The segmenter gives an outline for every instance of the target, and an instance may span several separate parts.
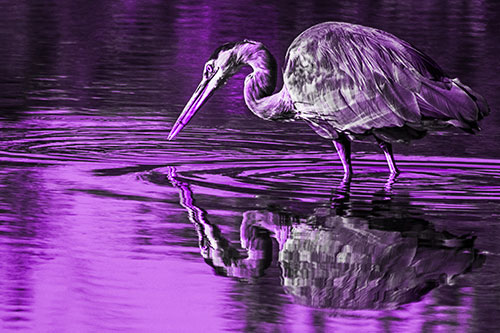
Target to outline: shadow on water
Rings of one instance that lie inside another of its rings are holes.
[[[319,204],[310,212],[295,213],[296,208],[278,206],[270,202],[267,209],[247,210],[243,212],[240,234],[241,249],[237,248],[223,234],[218,226],[210,221],[207,212],[196,204],[190,184],[178,176],[175,167],[168,167],[167,180],[179,190],[180,204],[187,210],[189,218],[198,235],[200,252],[206,263],[213,267],[217,274],[254,282],[265,275],[273,262],[277,262],[281,272],[281,285],[296,303],[317,308],[348,309],[388,309],[416,301],[435,288],[446,285],[453,285],[458,277],[482,266],[486,258],[474,246],[475,237],[471,235],[454,235],[446,231],[439,231],[417,211],[411,205],[408,198],[394,199],[387,184],[383,190],[373,193],[369,199],[360,202],[351,200],[349,184],[341,184],[327,206]],[[156,174],[154,182],[160,181]]]

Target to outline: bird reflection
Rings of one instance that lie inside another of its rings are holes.
[[[196,205],[190,185],[178,177],[175,168],[169,167],[168,179],[180,192],[180,203],[185,208],[198,234],[200,251],[203,258],[218,274],[245,279],[254,279],[262,276],[273,260],[277,260],[281,269],[281,284],[297,303],[318,308],[363,309],[378,309],[389,308],[416,301],[431,290],[441,285],[453,284],[456,277],[482,266],[485,258],[474,246],[474,237],[469,235],[457,236],[445,231],[437,231],[432,224],[416,214],[408,211],[409,204],[395,202],[386,190],[376,194],[366,203],[350,200],[350,191],[348,183],[342,186],[333,200],[327,205],[318,205],[310,215],[297,215],[283,208],[249,210],[244,212],[240,232],[241,249],[237,249],[221,232],[217,226],[209,222],[206,212]],[[273,246],[277,246],[279,251],[273,251]]]

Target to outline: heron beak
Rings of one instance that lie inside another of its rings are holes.
[[[203,79],[196,89],[194,93],[184,108],[182,112],[176,121],[169,134],[167,140],[171,140],[175,138],[177,134],[181,131],[184,126],[187,125],[190,120],[194,115],[204,104],[213,93],[217,87],[217,81],[216,76],[213,76],[210,80]]]

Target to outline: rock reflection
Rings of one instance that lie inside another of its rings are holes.
[[[251,210],[244,212],[240,232],[241,251],[234,247],[222,234],[219,228],[208,221],[206,212],[195,204],[190,185],[178,179],[175,168],[169,168],[169,181],[180,190],[181,205],[187,209],[190,220],[197,229],[201,254],[207,263],[213,267],[218,274],[245,279],[254,279],[262,276],[273,260],[277,260],[281,269],[282,285],[297,303],[318,308],[361,309],[383,309],[417,301],[424,295],[436,287],[453,284],[456,277],[482,266],[485,258],[474,246],[474,237],[469,235],[457,236],[445,231],[437,231],[432,224],[421,217],[408,202],[395,203],[386,190],[377,193],[364,204],[350,200],[349,184],[343,184],[336,198],[327,206],[320,206],[307,216],[301,216],[283,209]],[[277,246],[279,250],[273,252],[273,246]]]

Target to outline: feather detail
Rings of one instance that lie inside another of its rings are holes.
[[[479,130],[478,121],[489,113],[489,108],[483,97],[473,91],[467,86],[463,84],[457,79],[449,80],[450,86],[430,81],[423,84],[420,91],[417,95],[418,104],[422,115],[424,119],[433,121],[433,125],[445,125],[449,124],[469,132],[473,130]]]
[[[278,92],[273,95],[276,85],[277,68],[275,59],[262,43],[253,41],[246,40],[236,46],[234,52],[236,55],[236,62],[240,65],[247,65],[252,67],[253,72],[245,78],[244,91],[244,95],[245,103],[252,112],[259,117],[266,120],[286,121],[295,119],[295,113],[293,107],[293,103],[285,86]]]
[[[426,130],[436,125],[453,125],[468,131],[478,129],[477,121],[489,113],[488,106],[482,97],[456,79],[449,79],[434,61],[410,44],[388,33],[376,29],[344,23],[327,22],[310,28],[297,37],[288,49],[284,80],[285,84],[296,107],[298,116],[306,121],[323,137],[333,139],[341,132],[354,136],[374,134],[389,142],[409,140],[422,137]]]

